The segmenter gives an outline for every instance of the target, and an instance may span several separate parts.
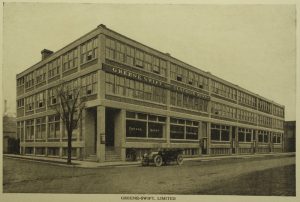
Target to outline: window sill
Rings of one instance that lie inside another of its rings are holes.
[[[144,137],[126,137],[126,139],[132,140],[136,139],[141,140],[146,140],[144,139],[151,140],[166,140],[166,138],[158,138]]]

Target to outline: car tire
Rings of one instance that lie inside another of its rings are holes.
[[[158,155],[154,157],[154,162],[157,167],[161,166],[163,162],[163,160],[161,156],[159,155]]]
[[[178,165],[182,165],[183,163],[183,159],[182,155],[178,155],[176,160]]]

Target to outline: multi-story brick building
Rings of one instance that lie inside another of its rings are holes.
[[[18,134],[21,140],[20,147],[20,153],[28,155],[43,155],[57,157],[66,157],[66,133],[62,122],[50,107],[58,102],[54,89],[58,84],[60,80],[64,80],[70,86],[74,88],[81,87],[81,96],[86,98],[86,105],[80,125],[73,133],[73,158],[85,159],[94,158],[100,161],[119,160],[126,160],[130,150],[134,149],[139,157],[148,150],[163,147],[170,147],[183,148],[185,155],[220,155],[283,152],[283,134],[284,106],[274,102],[172,57],[171,55],[151,48],[100,25],[92,31],[54,53],[48,50],[43,50],[41,61],[17,75],[17,122]]]

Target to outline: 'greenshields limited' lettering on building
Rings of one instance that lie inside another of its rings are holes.
[[[106,73],[107,72],[122,76],[127,77],[127,78],[143,82],[149,84],[161,87],[174,91],[180,92],[182,93],[191,95],[202,98],[203,99],[209,100],[211,98],[207,95],[205,95],[201,93],[188,89],[178,86],[171,84],[166,83],[155,79],[150,78],[140,74],[136,73],[123,69],[115,67],[109,65],[103,64],[103,69]]]

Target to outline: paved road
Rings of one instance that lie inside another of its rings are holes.
[[[3,163],[4,167],[3,192],[24,193],[91,193],[114,194],[128,194],[132,193],[139,194],[212,194],[259,195],[295,195],[295,156],[289,156],[271,157],[237,159],[226,159],[207,161],[187,161],[181,166],[176,165],[157,167],[106,167],[93,169],[79,168],[71,168],[45,164],[37,162],[32,162],[16,159],[11,159],[5,158]]]

